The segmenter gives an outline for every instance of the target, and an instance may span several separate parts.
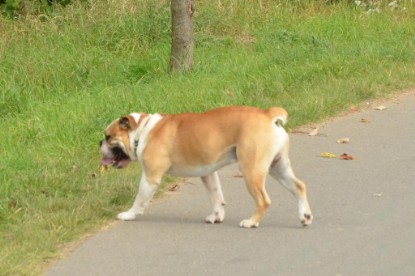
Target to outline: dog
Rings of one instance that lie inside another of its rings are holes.
[[[101,164],[105,166],[112,165],[117,168],[125,168],[130,161],[140,161],[142,168],[142,174],[137,195],[131,209],[117,215],[117,219],[126,221],[135,219],[137,215],[143,214],[146,206],[153,196],[165,173],[185,177],[200,177],[206,188],[213,204],[213,212],[204,220],[211,224],[223,222],[225,215],[225,202],[217,171],[224,166],[237,162],[249,192],[255,201],[256,209],[251,217],[240,222],[240,227],[247,228],[258,227],[271,201],[265,188],[265,179],[268,174],[285,186],[298,200],[300,222],[304,226],[310,225],[313,218],[308,201],[305,184],[294,175],[288,155],[289,145],[289,137],[283,126],[287,120],[287,111],[280,107],[272,107],[265,110],[253,107],[241,106],[215,108],[203,113],[187,113],[170,115],[160,114],[132,113],[115,120],[104,131],[105,138],[100,141]]]

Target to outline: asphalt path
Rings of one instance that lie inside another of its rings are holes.
[[[254,205],[241,178],[236,176],[238,171],[236,166],[230,166],[219,171],[227,204],[225,222],[213,225],[204,223],[204,219],[211,211],[210,201],[204,187],[197,178],[189,178],[178,190],[161,199],[155,200],[147,207],[145,215],[134,221],[116,223],[85,240],[67,256],[54,264],[44,274],[49,276],[78,275],[386,275],[415,275],[415,93],[410,93],[404,97],[382,103],[386,110],[374,110],[373,106],[362,112],[355,112],[332,120],[321,125],[317,136],[309,136],[304,133],[291,133],[291,159],[296,175],[307,184],[310,204],[314,215],[313,225],[306,228],[301,227],[297,214],[297,203],[291,194],[271,178],[267,179],[267,189],[273,202],[258,229],[243,229],[238,227],[239,222],[251,215]],[[339,155],[346,153],[355,160],[320,157],[322,151]],[[337,144],[337,140],[347,137],[351,140],[346,144]]]

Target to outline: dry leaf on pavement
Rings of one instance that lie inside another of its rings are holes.
[[[168,191],[172,192],[175,191],[176,191],[181,187],[177,184],[173,184],[175,185],[171,185],[168,189]]]
[[[337,141],[338,144],[345,144],[350,142],[350,139],[347,137],[339,139]]]
[[[318,133],[319,129],[317,128],[313,129],[310,133],[309,131],[308,136],[314,136],[318,135]]]
[[[338,157],[341,159],[344,160],[355,160],[355,158],[351,156],[346,153],[344,153]]]
[[[359,109],[355,106],[351,106],[350,109],[350,111],[355,112],[359,111]]]
[[[336,155],[328,152],[324,152],[320,154],[321,157],[330,158],[336,158]]]
[[[388,108],[384,106],[378,106],[373,109],[381,111],[383,110],[386,110]]]

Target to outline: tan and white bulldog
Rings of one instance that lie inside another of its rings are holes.
[[[105,129],[105,138],[100,143],[100,151],[102,155],[102,164],[122,168],[133,160],[138,160],[142,166],[142,173],[138,193],[132,206],[128,211],[118,214],[117,218],[121,220],[134,220],[136,216],[143,213],[146,206],[153,196],[165,173],[181,176],[201,177],[213,204],[213,211],[205,220],[210,223],[223,222],[225,215],[225,203],[217,171],[225,165],[238,162],[247,187],[256,204],[256,210],[251,217],[240,222],[241,227],[258,227],[260,222],[271,202],[265,188],[265,181],[267,173],[280,182],[298,199],[300,221],[304,227],[312,223],[312,216],[307,197],[305,184],[294,176],[288,155],[289,141],[288,135],[282,126],[287,121],[287,113],[283,108],[275,107],[264,110],[252,107],[224,107],[211,110],[204,113],[190,113],[171,115],[133,113],[115,120]]]

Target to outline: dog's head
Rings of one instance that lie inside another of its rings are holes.
[[[124,116],[112,122],[106,129],[104,133],[105,137],[104,139],[100,141],[100,152],[102,156],[101,164],[105,166],[112,165],[117,168],[125,168],[131,160],[135,160],[137,159],[135,151],[135,132],[138,127],[140,114],[129,114],[131,115]]]

